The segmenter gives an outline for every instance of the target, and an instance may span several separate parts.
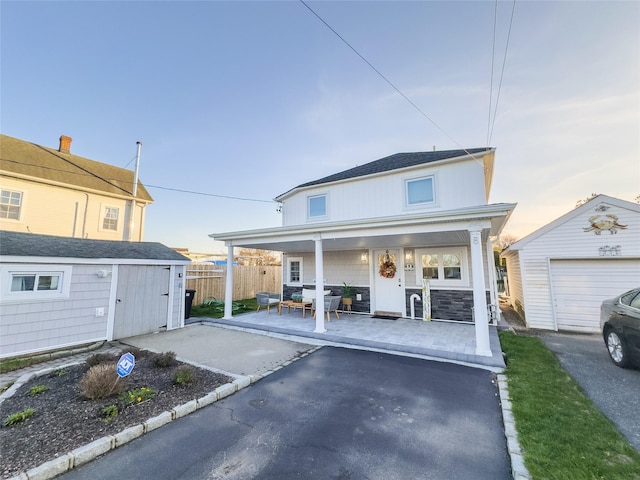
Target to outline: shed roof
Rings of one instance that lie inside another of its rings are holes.
[[[131,242],[74,238],[6,231],[0,231],[0,256],[47,257],[78,258],[88,259],[95,258],[150,260],[183,261],[189,262],[190,260],[172,249],[160,243],[154,242]]]
[[[96,161],[8,136],[0,134],[0,173],[26,179],[41,180],[47,183],[62,185],[88,191],[95,191],[118,197],[132,197],[134,173],[133,171]],[[137,201],[152,203],[153,199],[142,183],[138,180]]]
[[[418,152],[398,153],[361,165],[312,181],[298,185],[293,190],[329,183],[377,174],[411,167],[429,163],[483,153],[493,152],[493,148],[474,148],[472,149],[467,149],[425,152]],[[280,198],[290,192],[289,190],[275,198]]]

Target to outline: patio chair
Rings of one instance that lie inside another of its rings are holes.
[[[338,310],[337,310],[340,304],[341,296],[336,296],[326,295],[324,298],[324,307],[327,317],[328,322],[331,322],[330,314],[331,312],[335,313],[336,319],[339,319]],[[312,305],[312,310],[315,319],[315,298]]]
[[[263,292],[256,293],[257,303],[258,306],[256,312],[258,312],[261,306],[265,306],[267,309],[267,313],[270,313],[270,306],[277,306],[280,302],[280,295],[275,293]]]

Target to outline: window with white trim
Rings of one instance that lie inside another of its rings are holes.
[[[405,200],[408,207],[420,206],[434,204],[435,202],[434,175],[424,177],[405,180]]]
[[[118,231],[119,208],[111,206],[103,206],[102,230]]]
[[[2,189],[0,192],[0,218],[15,220],[19,220],[20,218],[22,203],[22,192],[6,190]]]
[[[69,297],[72,266],[44,265],[40,266],[26,265],[3,265],[0,272],[2,304],[14,301],[60,299]]]
[[[308,218],[313,219],[319,218],[327,216],[327,197],[325,193],[321,195],[315,195],[307,197],[307,214]]]
[[[467,286],[469,283],[468,278],[468,264],[466,250],[463,248],[434,248],[416,250],[416,281],[420,284],[423,278],[429,278],[431,284],[437,286]]]
[[[303,273],[303,261],[302,257],[291,257],[287,259],[287,285],[302,285]]]

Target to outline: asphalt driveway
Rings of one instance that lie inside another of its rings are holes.
[[[580,334],[545,332],[538,334],[550,350],[555,353],[562,366],[578,383],[603,414],[609,418],[636,449],[640,452],[640,369],[622,369],[614,365],[610,360],[601,334]]]
[[[154,431],[80,468],[62,476],[65,480],[129,478],[182,479],[326,479],[330,478],[351,479],[511,479],[498,395],[492,373],[463,366],[357,350],[324,347],[225,399]]]

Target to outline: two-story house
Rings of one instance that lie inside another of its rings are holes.
[[[422,293],[423,279],[429,279],[432,319],[475,323],[477,355],[490,355],[488,322],[490,305],[498,305],[492,243],[500,233],[516,204],[488,204],[494,166],[495,149],[478,148],[467,150],[399,153],[313,181],[299,185],[276,197],[282,208],[283,222],[281,227],[237,232],[210,234],[213,239],[224,241],[231,259],[234,247],[256,248],[283,251],[283,299],[302,288],[316,288],[316,332],[325,332],[322,292],[328,289],[338,295],[344,282],[354,285],[356,294],[352,310],[361,313],[394,312],[400,316],[408,316],[412,296]],[[232,275],[227,275],[225,318],[231,318]]]
[[[60,137],[59,149],[54,149],[0,134],[0,230],[89,239],[142,241],[144,232],[145,207],[154,201],[142,184],[138,182],[136,195],[134,196],[134,172],[71,154],[71,138],[64,135]]]

